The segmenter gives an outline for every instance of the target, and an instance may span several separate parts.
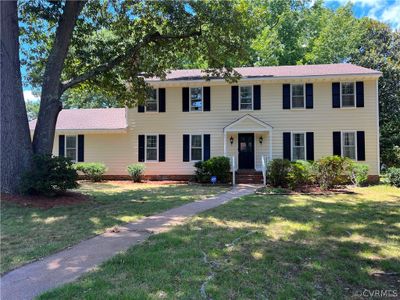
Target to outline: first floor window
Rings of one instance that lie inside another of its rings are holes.
[[[241,86],[240,89],[240,110],[252,110],[253,108],[253,103],[252,86]]]
[[[202,160],[202,135],[191,135],[191,160],[194,161],[198,161]]]
[[[190,99],[191,103],[190,110],[193,111],[202,111],[203,109],[203,102],[202,87],[193,87],[195,88],[190,88]]]
[[[305,160],[305,133],[293,133],[292,136],[292,159],[293,161],[300,160]]]
[[[75,136],[66,136],[65,149],[65,153],[67,158],[69,158],[73,161],[76,162],[77,160],[77,136],[73,135]]]
[[[356,159],[356,133],[354,132],[342,132],[342,136],[343,146],[342,152],[344,157],[347,157],[351,159]]]
[[[354,82],[342,82],[341,85],[341,106],[344,107],[355,107],[355,93]]]
[[[146,161],[156,161],[158,160],[157,155],[157,135],[147,135],[146,138]]]
[[[158,111],[157,94],[157,90],[155,89],[154,88],[151,92],[150,96],[146,101],[146,111],[149,112],[156,112]]]
[[[291,101],[291,107],[294,108],[304,108],[305,106],[305,100],[304,85],[302,84],[292,84],[291,87],[291,96],[292,94]]]

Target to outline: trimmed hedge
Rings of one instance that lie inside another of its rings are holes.
[[[229,158],[222,156],[217,156],[209,159],[210,160],[196,162],[194,166],[196,169],[195,173],[197,181],[204,183],[210,183],[211,176],[217,176],[217,182],[222,183],[227,183],[230,178],[230,162]]]
[[[83,162],[75,164],[75,169],[78,171],[82,172],[90,181],[94,182],[98,182],[102,180],[102,177],[107,170],[106,166],[102,163],[92,162],[94,163]]]
[[[137,164],[132,164],[127,167],[127,170],[129,174],[134,182],[141,182],[142,180],[143,174],[145,170],[145,165],[141,163],[135,163]]]

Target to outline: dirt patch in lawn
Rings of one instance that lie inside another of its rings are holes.
[[[64,206],[75,205],[92,200],[90,196],[81,193],[68,191],[64,193],[57,196],[51,197],[42,196],[36,195],[13,195],[2,193],[1,196],[1,201],[13,202],[21,206],[28,207],[35,207],[45,209],[47,209],[58,206]]]
[[[300,194],[319,195],[342,194],[355,194],[355,192],[349,189],[345,186],[328,190],[323,190],[318,186],[309,186],[299,187],[292,190],[287,188],[278,188],[272,187],[266,186],[268,187],[263,187],[257,190],[255,194],[272,195],[296,195]]]

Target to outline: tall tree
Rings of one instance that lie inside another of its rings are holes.
[[[144,101],[150,90],[144,79],[155,76],[165,77],[167,70],[181,64],[181,57],[195,57],[205,64],[207,73],[214,76],[219,75],[228,80],[233,80],[238,75],[232,70],[233,65],[239,58],[247,55],[246,50],[243,46],[251,36],[243,24],[247,18],[247,6],[241,1],[182,1],[178,0],[138,1],[129,0],[123,1],[47,1],[43,0],[31,1],[26,0],[18,2],[21,18],[21,38],[24,43],[32,45],[22,49],[29,74],[30,84],[41,91],[40,107],[32,144],[34,153],[51,153],[54,137],[56,120],[62,107],[61,97],[67,90],[87,85],[113,96],[117,105],[133,106]],[[16,2],[2,2],[2,85],[6,86],[1,95],[2,109],[1,119],[2,151],[2,192],[16,192],[21,175],[28,167],[32,152],[25,108],[22,95],[19,59],[17,12]],[[6,164],[4,152],[12,151],[13,155],[6,158],[12,161]],[[13,139],[9,136],[15,136],[12,144],[3,143]]]
[[[19,38],[17,7],[16,2],[8,1],[0,1],[1,19],[1,52],[0,56],[1,82],[1,143],[1,182],[2,192],[15,193],[17,190],[15,183],[19,181],[23,172],[24,172],[30,167],[32,150],[29,132],[27,115],[25,107],[22,86],[20,67],[19,50]]]
[[[365,19],[362,24],[363,32],[357,51],[351,56],[351,62],[369,68],[381,71],[383,75],[379,80],[379,98],[380,140],[381,159],[384,164],[388,166],[400,166],[400,32],[397,30],[393,31],[388,25],[369,19]]]

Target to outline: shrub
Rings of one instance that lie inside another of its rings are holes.
[[[352,161],[348,163],[347,168],[348,175],[352,183],[358,186],[362,186],[366,184],[368,180],[368,176],[369,166],[365,164],[357,163]]]
[[[390,184],[397,187],[400,187],[400,168],[392,167],[390,168],[388,168],[387,173],[386,172]]]
[[[285,159],[274,159],[269,162],[267,170],[267,177],[270,184],[275,187],[281,186],[282,187],[287,185],[288,183],[288,175],[291,165],[290,161]]]
[[[25,194],[40,194],[49,196],[53,196],[58,193],[65,192],[66,190],[78,187],[77,179],[78,177],[77,173],[70,159],[62,157],[58,157],[49,155],[34,155],[32,169],[24,174],[21,181],[21,192]]]
[[[107,170],[106,166],[102,163],[98,163],[92,162],[94,163],[79,163],[75,164],[75,166],[76,170],[82,172],[87,178],[93,182],[97,182],[102,180],[102,176],[106,171]]]
[[[346,169],[348,168],[348,164],[352,161],[347,158],[345,158],[338,156],[329,156],[319,159],[315,164],[316,178],[318,183],[322,189],[329,189],[343,182],[344,177],[346,174]]]
[[[206,183],[210,182],[211,176],[216,176],[218,182],[223,183],[227,183],[230,178],[230,162],[229,158],[222,156],[213,157],[206,161],[202,161],[196,162],[194,166],[195,166],[196,170],[195,172],[196,176],[196,180],[200,182]]]
[[[292,162],[289,169],[287,176],[287,178],[288,184],[291,189],[304,185],[311,184],[313,181],[312,167],[312,163],[302,160],[297,160],[299,161]]]
[[[135,163],[137,164],[132,164],[127,167],[127,170],[129,174],[134,182],[141,182],[145,169],[145,165],[141,163]]]

